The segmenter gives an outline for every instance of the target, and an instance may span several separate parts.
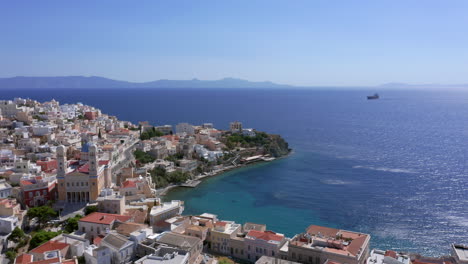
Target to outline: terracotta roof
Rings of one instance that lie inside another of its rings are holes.
[[[123,235],[128,236],[133,232],[138,231],[146,227],[145,225],[136,223],[131,223],[131,222],[129,223],[123,223],[118,225],[115,229],[118,233]]]
[[[223,226],[223,227],[227,225],[227,222],[221,221],[219,221],[214,224],[217,226]]]
[[[89,173],[89,168],[90,166],[88,161],[87,163],[79,167],[78,167],[77,171],[83,173]],[[98,162],[99,166],[106,165],[109,163],[109,160],[99,160]]]
[[[352,254],[356,256],[358,253],[361,247],[363,247],[364,244],[368,236],[363,234],[361,237],[354,239],[351,242],[347,248],[348,251]]]
[[[143,210],[135,208],[136,209],[127,209],[124,214],[125,215],[132,216],[135,223],[139,223],[142,224],[146,221],[148,214],[147,210]]]
[[[126,180],[126,181],[122,183],[122,188],[134,188],[136,187],[136,183],[134,181]]]
[[[83,173],[89,173],[89,163],[87,163],[83,165],[79,167],[78,167],[77,171]]]
[[[115,214],[111,214],[96,212],[93,213],[80,219],[79,221],[86,222],[96,223],[101,224],[105,224],[109,225],[110,224],[116,220],[118,220],[122,222],[126,222],[131,219],[131,216],[127,216]]]
[[[316,235],[319,233],[322,235],[330,237],[335,237],[339,230],[338,229],[325,227],[314,225],[312,225],[307,228],[307,233],[312,235]]]
[[[397,257],[397,256],[396,252],[391,250],[388,250],[386,251],[384,256],[388,256],[396,259]]]
[[[49,241],[31,250],[30,252],[35,253],[42,253],[55,250],[61,250],[69,246],[69,244],[61,242],[50,240]]]
[[[33,183],[29,181],[25,180],[22,180],[21,183],[21,185],[32,185]]]
[[[36,264],[48,264],[57,263],[61,263],[60,260],[60,258],[53,258],[51,259],[36,261],[31,262],[31,263]]]
[[[65,264],[74,264],[78,262],[73,259],[69,259],[71,260],[64,260],[60,263]]]
[[[285,238],[284,237],[283,235],[279,235],[271,231],[264,231],[250,230],[246,236],[267,241],[281,241]]]
[[[329,259],[326,259],[328,260],[324,263],[327,264],[342,264],[339,262],[333,261]]]
[[[105,236],[98,235],[100,236],[95,237],[93,240],[93,244],[97,245],[99,246],[101,242],[104,237]]]
[[[32,262],[33,258],[33,256],[29,254],[21,254],[20,256],[16,257],[15,262],[17,264],[27,264]]]

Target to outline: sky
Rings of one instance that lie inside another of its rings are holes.
[[[232,77],[256,81],[272,81],[277,83],[308,86],[365,86],[396,82],[417,84],[428,83],[455,84],[468,83],[468,1],[412,0],[286,0],[282,1],[272,0],[215,0],[165,1],[149,0],[127,1],[110,0],[90,1],[86,0],[74,1],[18,1],[0,1],[0,77],[25,76],[66,76],[71,75],[100,76],[114,79],[141,82],[162,79],[217,79]]]

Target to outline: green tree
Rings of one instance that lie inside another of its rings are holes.
[[[64,229],[65,232],[70,233],[75,232],[73,231],[78,230],[78,222],[82,217],[81,215],[77,214],[75,217],[71,218],[68,219],[65,224]]]
[[[87,207],[86,207],[84,211],[85,215],[89,215],[90,214],[98,211],[98,207],[96,206],[89,206]]]
[[[30,246],[29,248],[30,250],[33,249],[46,242],[60,234],[59,232],[55,232],[49,231],[40,230],[34,234],[30,242]]]
[[[139,162],[144,164],[153,162],[156,159],[149,154],[143,151],[139,150],[135,150],[134,153],[135,159],[139,161]]]
[[[41,206],[37,207],[34,207],[28,210],[27,215],[30,219],[35,218],[37,217],[40,224],[44,224],[51,219],[57,216],[59,214],[58,213],[48,206]]]
[[[10,249],[9,250],[5,252],[5,256],[12,262],[15,260],[16,256],[16,252],[14,250]]]
[[[15,227],[15,228],[12,232],[8,237],[8,240],[12,241],[16,243],[18,243],[24,239],[25,238],[25,234],[23,230],[18,227]]]

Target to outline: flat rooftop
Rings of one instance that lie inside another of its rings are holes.
[[[456,254],[460,261],[468,261],[468,245],[465,245],[453,244],[452,247],[453,250],[455,254]]]

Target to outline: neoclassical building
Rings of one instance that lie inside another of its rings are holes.
[[[66,148],[62,145],[57,148],[57,155],[58,167],[57,171],[58,197],[59,201],[70,203],[75,203],[92,202],[96,201],[102,189],[103,188],[111,186],[111,167],[108,160],[99,160],[97,146],[91,143],[86,143],[82,149],[82,155],[87,159],[83,160],[67,162],[66,155]]]

